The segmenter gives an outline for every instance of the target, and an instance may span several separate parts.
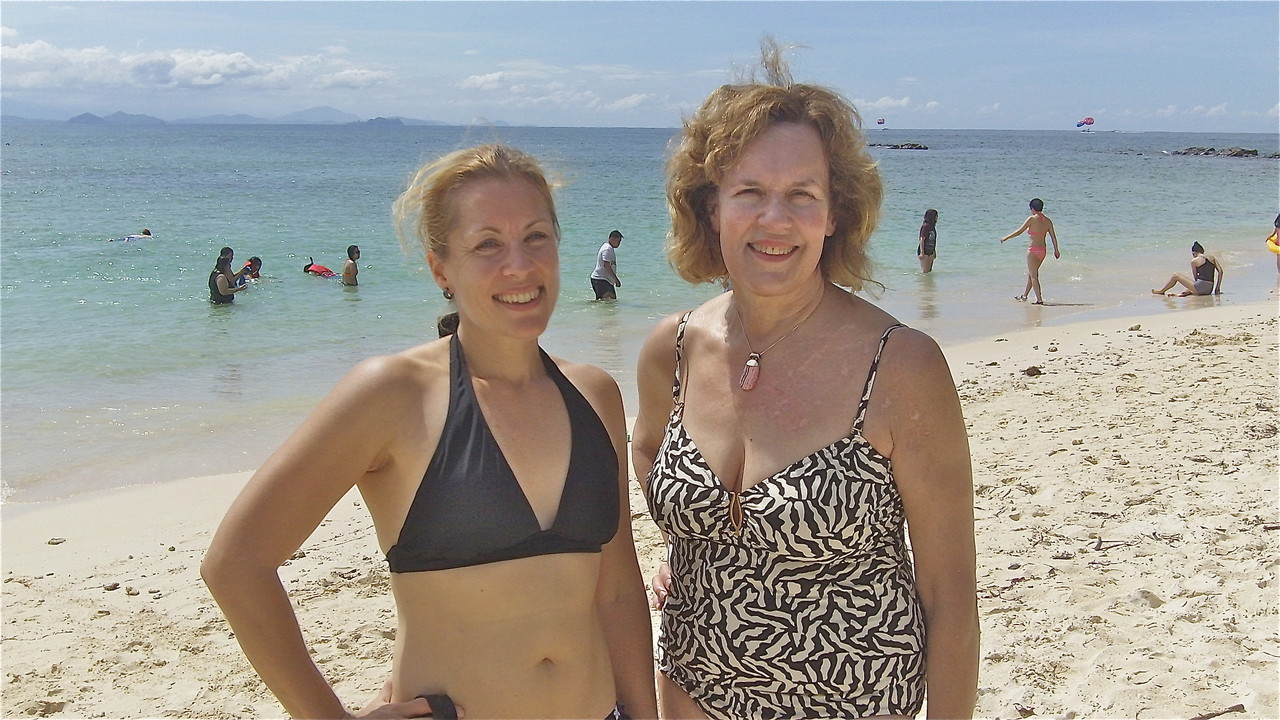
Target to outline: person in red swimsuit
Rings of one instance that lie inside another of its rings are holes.
[[[304,265],[303,272],[325,278],[331,278],[336,276],[335,272],[324,266],[314,263],[313,258],[309,257],[308,263]]]

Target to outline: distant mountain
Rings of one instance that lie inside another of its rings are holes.
[[[275,118],[272,122],[284,124],[340,124],[358,122],[362,119],[354,114],[343,112],[329,106],[320,106],[292,113]]]
[[[417,119],[397,116],[385,117],[377,117],[364,121],[358,119],[350,120],[307,120],[298,118],[299,112],[278,118],[270,119],[245,114],[227,115],[223,114],[192,118],[184,118],[173,122],[183,124],[232,124],[239,125],[262,124],[367,124],[391,126],[443,126],[448,124],[439,121]],[[355,117],[343,113],[339,114],[344,117]]]
[[[350,124],[367,124],[377,126],[447,126],[451,123],[398,116],[380,116],[364,121],[358,116],[329,107],[321,106],[273,118],[264,118],[241,113],[232,115],[219,114],[173,120],[173,124],[232,125],[303,124],[327,125]],[[146,114],[132,114],[118,111],[104,117],[91,113],[84,113],[66,120],[67,124],[90,125],[166,125],[167,121]],[[59,120],[35,119],[10,115],[2,115],[0,121],[7,125],[53,123]],[[477,121],[487,125],[506,126],[503,121],[491,122],[482,119]]]
[[[439,121],[416,119],[398,116],[394,116],[385,119],[398,121],[405,126],[445,126],[450,124]]]
[[[108,124],[117,125],[161,125],[166,124],[166,121],[155,117],[143,114],[131,114],[118,111],[103,118]]]
[[[166,124],[164,120],[143,114],[130,114],[118,111],[105,117],[101,117],[90,113],[84,113],[71,118],[67,122],[71,124],[102,125],[161,125]]]
[[[72,124],[97,125],[105,125],[106,121],[102,117],[89,113],[83,113],[67,120],[67,123]]]

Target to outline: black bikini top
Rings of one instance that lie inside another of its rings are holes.
[[[605,426],[592,407],[545,352],[539,349],[545,369],[560,390],[570,420],[571,436],[570,462],[555,520],[548,530],[543,529],[488,426],[475,395],[461,345],[455,334],[451,341],[449,410],[437,448],[409,509],[396,544],[386,554],[391,572],[398,573],[450,569],[547,554],[597,552],[616,534],[619,516],[618,457]]]

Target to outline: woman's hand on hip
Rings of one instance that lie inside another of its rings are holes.
[[[660,566],[656,574],[651,578],[650,587],[653,593],[653,597],[650,602],[651,606],[655,609],[661,609],[670,593],[672,579],[670,567],[668,563],[664,562]]]

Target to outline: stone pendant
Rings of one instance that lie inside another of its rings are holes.
[[[746,360],[740,380],[739,384],[741,389],[745,391],[749,391],[753,389],[757,383],[760,372],[760,353],[751,353]]]

